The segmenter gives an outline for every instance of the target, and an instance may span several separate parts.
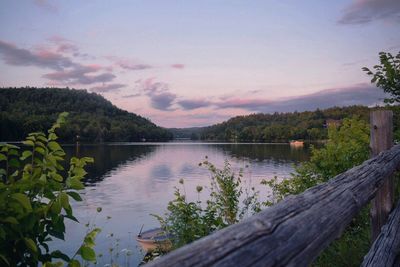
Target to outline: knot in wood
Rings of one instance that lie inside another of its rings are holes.
[[[272,223],[268,221],[263,221],[256,219],[258,220],[255,220],[253,224],[257,229],[261,230],[270,229],[272,227]]]

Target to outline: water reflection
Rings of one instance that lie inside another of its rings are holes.
[[[102,144],[104,145],[68,145],[64,146],[67,160],[73,156],[78,157],[91,157],[95,159],[94,163],[87,165],[86,169],[88,173],[85,179],[85,184],[89,186],[101,181],[110,175],[107,175],[121,166],[131,164],[134,162],[142,159],[156,150],[156,146],[145,146],[141,145],[137,146],[117,145],[109,144],[111,145]]]
[[[66,146],[65,149],[69,157],[74,155],[95,157],[95,163],[88,167],[88,175],[85,181],[88,186],[83,192],[84,201],[74,204],[75,214],[82,224],[68,223],[67,228],[67,242],[58,242],[53,245],[57,248],[61,248],[71,254],[75,252],[87,230],[83,224],[87,222],[94,223],[104,230],[98,238],[96,251],[104,255],[99,261],[99,266],[110,263],[110,247],[115,251],[127,248],[135,252],[130,261],[132,266],[136,266],[140,261],[142,256],[133,237],[144,223],[146,228],[157,226],[157,221],[148,214],[162,214],[165,210],[168,201],[173,198],[174,186],[178,186],[178,180],[184,177],[187,198],[198,198],[194,188],[198,185],[206,187],[209,183],[209,172],[197,165],[207,156],[210,161],[220,168],[226,159],[231,163],[234,171],[247,165],[251,166],[245,172],[245,184],[258,186],[263,197],[266,189],[259,186],[261,179],[275,176],[282,177],[287,176],[293,169],[293,165],[308,159],[309,154],[307,149],[291,149],[289,145],[255,144],[226,144],[190,143],[138,144],[85,145],[81,145],[78,152],[75,146]],[[104,211],[98,215],[96,211],[96,207],[102,207]],[[115,261],[124,264],[125,260],[122,256]],[[118,242],[118,249],[114,248]]]

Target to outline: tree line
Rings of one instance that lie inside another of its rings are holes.
[[[28,133],[33,132],[43,131],[51,127],[51,122],[55,120],[59,113],[67,111],[70,114],[66,122],[62,127],[60,136],[60,140],[64,142],[74,142],[78,140],[84,142],[140,141],[166,141],[172,139],[172,135],[168,130],[156,125],[149,120],[133,113],[128,112],[118,108],[100,95],[95,93],[90,93],[85,90],[78,90],[66,88],[36,88],[32,87],[16,88],[0,88],[0,141],[18,141],[23,139]]]
[[[202,140],[212,140],[242,142],[286,142],[292,140],[301,140],[310,141],[323,140],[327,139],[327,128],[331,125],[340,125],[341,121],[345,118],[357,117],[364,121],[368,122],[370,110],[380,108],[380,107],[371,108],[364,106],[350,106],[346,107],[334,107],[323,110],[318,109],[314,111],[295,112],[266,114],[261,113],[234,117],[224,122],[203,128],[197,133]],[[400,110],[396,105],[389,107],[385,107],[393,110],[395,123],[395,136],[400,138],[400,133],[398,130],[400,123],[399,118]]]

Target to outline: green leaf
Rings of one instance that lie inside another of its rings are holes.
[[[8,153],[8,155],[12,155],[17,156],[19,155],[18,150],[14,149],[10,149]]]
[[[4,255],[0,254],[0,259],[9,266],[10,266],[10,264],[6,257]]]
[[[61,203],[59,198],[57,198],[57,199],[53,201],[51,207],[51,211],[56,214],[59,214],[61,211]]]
[[[90,261],[94,262],[96,260],[96,256],[95,252],[92,248],[84,246],[82,246],[80,250],[80,254],[84,260]]]
[[[32,152],[27,150],[23,152],[21,157],[19,158],[22,160],[24,160],[32,155]]]
[[[0,161],[4,161],[7,160],[7,157],[3,154],[0,153]]]
[[[24,241],[26,245],[30,250],[36,254],[38,251],[38,249],[35,243],[32,239],[28,238],[24,238]]]
[[[35,151],[43,155],[45,154],[45,149],[41,147],[37,147],[36,146]]]
[[[87,163],[93,163],[94,162],[94,158],[90,157],[83,157],[81,160]]]
[[[8,217],[4,219],[0,219],[1,222],[4,222],[14,224],[18,224],[18,220],[17,222],[16,218],[12,217]]]
[[[64,209],[67,209],[69,206],[69,198],[67,194],[65,192],[61,192],[59,196],[61,204]]]
[[[79,193],[73,191],[70,191],[66,193],[71,196],[75,201],[82,201],[82,199]]]
[[[66,262],[69,262],[71,259],[67,255],[63,253],[59,250],[56,250],[52,252],[51,255],[54,258],[58,258],[62,259]]]
[[[30,140],[28,140],[21,142],[25,145],[32,146],[34,146],[34,142]]]
[[[6,146],[10,149],[19,149],[19,147],[15,145],[10,144],[6,144]]]
[[[16,168],[20,167],[20,162],[15,158],[11,158],[13,159],[9,160],[9,165],[10,167],[14,167]]]
[[[31,211],[32,211],[32,207],[29,199],[25,194],[19,193],[15,193],[11,195],[11,199],[12,198],[18,201],[26,210]]]
[[[37,139],[45,143],[47,143],[48,140],[47,139],[44,135],[45,134],[41,133],[37,136]]]
[[[52,178],[56,181],[61,182],[63,181],[63,178],[60,174],[56,173],[52,173],[50,174]]]
[[[72,260],[68,263],[68,267],[81,267],[81,265],[79,261],[74,259]]]
[[[83,183],[78,180],[77,178],[73,177],[70,179],[69,180],[69,187],[72,189],[79,190],[84,188],[84,187]]]
[[[56,140],[58,138],[56,134],[54,133],[50,133],[49,136],[49,140]]]
[[[53,151],[55,151],[62,150],[61,146],[56,142],[54,141],[52,141],[48,143],[48,147]]]
[[[42,174],[39,179],[39,181],[43,184],[47,183],[47,178],[45,174]]]

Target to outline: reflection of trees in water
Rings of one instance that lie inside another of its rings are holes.
[[[85,179],[85,183],[90,186],[103,180],[114,170],[118,169],[122,165],[127,165],[134,161],[138,161],[142,159],[147,159],[155,153],[161,148],[159,145],[80,145],[78,150],[76,146],[65,146],[64,148],[67,155],[67,162],[69,162],[70,157],[74,156],[83,157],[93,157],[95,160],[93,164],[89,164],[86,169],[88,173]],[[247,159],[260,162],[270,160],[277,163],[297,163],[305,161],[309,159],[309,151],[308,147],[294,148],[289,146],[289,144],[235,144],[211,144],[209,145],[204,145],[202,152],[204,155],[223,154],[236,159]],[[165,181],[169,179],[173,176],[170,166],[163,164],[153,166],[151,174],[158,181]],[[175,157],[175,150],[178,148],[174,146],[163,146],[167,151],[167,156]],[[193,166],[187,166],[182,170],[184,174],[189,174],[193,172]],[[193,147],[182,146],[180,149],[193,149]],[[185,161],[185,159],[176,158],[177,161]],[[199,153],[197,150],[192,153]]]
[[[149,145],[80,145],[78,150],[76,146],[66,146],[64,149],[67,155],[67,162],[69,162],[70,157],[74,156],[83,157],[94,157],[94,163],[88,165],[86,169],[88,173],[85,179],[85,184],[91,185],[101,181],[113,170],[117,169],[119,165],[123,165],[129,162],[136,161],[149,156],[148,155],[156,150],[157,146]]]
[[[258,161],[271,160],[297,163],[302,162],[308,160],[310,156],[309,149],[307,146],[294,148],[287,144],[225,144],[223,145],[217,145],[217,147],[227,153],[231,156],[239,159],[244,158]]]

